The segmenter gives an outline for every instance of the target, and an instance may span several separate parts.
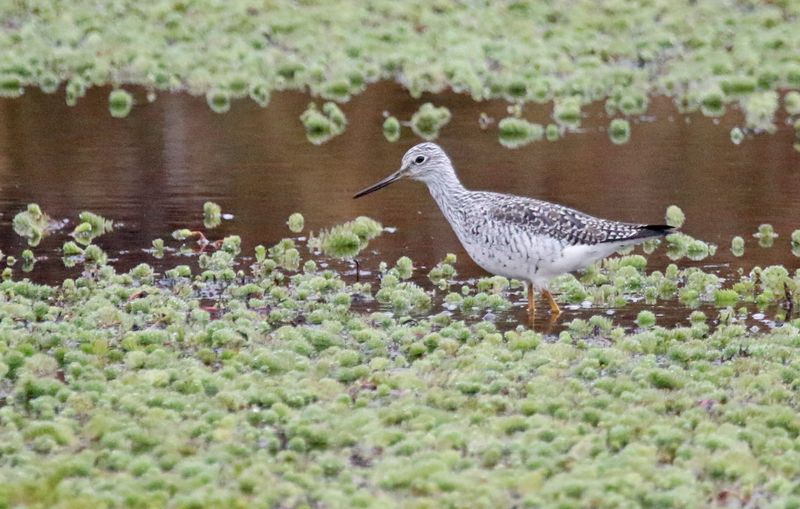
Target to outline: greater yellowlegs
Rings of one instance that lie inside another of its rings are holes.
[[[561,274],[582,269],[624,247],[641,243],[649,238],[664,236],[672,230],[671,226],[654,224],[636,224],[600,219],[564,206],[530,198],[489,192],[467,190],[459,181],[449,157],[437,144],[427,142],[411,147],[403,157],[400,169],[373,185],[355,194],[353,198],[358,198],[406,177],[424,182],[470,257],[487,272],[526,282],[528,290],[528,309],[532,316],[535,312],[534,290],[538,288],[547,300],[553,314],[558,315],[561,310],[547,287],[551,279]]]

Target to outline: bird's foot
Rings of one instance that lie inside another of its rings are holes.
[[[535,301],[534,290],[532,285],[528,285],[528,313],[531,320],[535,317],[536,306]]]
[[[556,317],[561,314],[561,310],[553,296],[548,290],[545,289],[541,291],[543,295],[547,300],[549,305],[553,316]]]

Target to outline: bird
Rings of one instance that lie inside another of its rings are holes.
[[[561,309],[549,289],[549,284],[554,277],[585,268],[625,247],[642,243],[648,239],[662,237],[673,231],[673,227],[662,224],[638,224],[602,219],[562,205],[527,197],[493,192],[469,190],[463,186],[449,157],[438,144],[425,142],[413,146],[404,155],[399,169],[376,183],[356,193],[353,198],[359,198],[376,191],[404,178],[409,178],[424,183],[469,256],[486,272],[523,281],[527,287],[528,311],[532,320],[536,313],[535,290],[539,291],[549,304],[551,314],[554,318],[561,314]]]

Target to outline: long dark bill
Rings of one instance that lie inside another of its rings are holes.
[[[363,196],[383,188],[398,180],[404,176],[403,170],[402,169],[395,172],[371,186],[364,189],[360,191],[353,196],[353,200]]]

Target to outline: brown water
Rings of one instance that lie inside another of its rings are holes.
[[[469,259],[421,183],[403,182],[357,201],[351,194],[395,170],[404,151],[419,140],[406,128],[399,143],[387,143],[381,131],[384,110],[405,120],[426,100],[449,107],[454,116],[437,141],[447,150],[467,187],[527,195],[568,205],[598,216],[637,222],[662,222],[666,206],[677,203],[686,213],[685,233],[721,245],[717,256],[700,263],[728,270],[756,265],[783,264],[792,270],[800,265],[789,249],[789,234],[800,225],[800,156],[792,147],[794,133],[782,118],[777,134],[750,137],[737,147],[730,142],[729,130],[742,120],[736,110],[717,122],[699,115],[680,116],[667,98],[653,101],[647,117],[634,123],[630,143],[614,146],[604,130],[609,121],[600,104],[588,111],[581,130],[554,143],[543,141],[513,151],[500,146],[495,125],[482,132],[477,123],[482,111],[499,120],[507,115],[505,102],[476,103],[466,96],[446,94],[414,100],[394,84],[377,84],[342,107],[350,122],[346,133],[319,147],[308,143],[298,118],[311,99],[302,93],[279,93],[265,110],[248,100],[235,101],[229,113],[220,115],[210,111],[203,98],[165,94],[149,105],[141,91],[137,95],[138,104],[127,119],[112,119],[107,110],[108,90],[94,89],[74,107],[65,106],[63,94],[46,95],[30,90],[21,99],[0,99],[0,250],[17,255],[26,247],[10,226],[13,216],[29,202],[37,202],[51,217],[75,219],[81,210],[92,210],[123,224],[97,241],[121,271],[144,261],[163,267],[187,262],[174,256],[159,262],[142,251],[157,237],[167,239],[174,228],[202,228],[202,203],[212,199],[236,217],[211,232],[213,239],[231,233],[241,234],[246,253],[257,243],[269,245],[290,234],[284,222],[291,212],[302,212],[311,231],[364,214],[398,230],[373,242],[375,254],[365,256],[362,265],[369,269],[407,254],[420,266],[428,268],[450,251],[459,255],[458,270],[463,278],[483,275]],[[47,237],[36,250],[37,256],[49,256],[28,276],[37,281],[58,281],[66,273],[59,256],[64,234]],[[772,249],[759,248],[751,235],[764,222],[772,224],[780,235]],[[748,241],[744,259],[729,254],[730,238],[740,234]],[[523,116],[546,125],[549,107],[528,105]],[[654,269],[668,264],[662,250],[650,260]],[[636,305],[619,313],[635,316]],[[669,315],[668,304],[656,312]]]

